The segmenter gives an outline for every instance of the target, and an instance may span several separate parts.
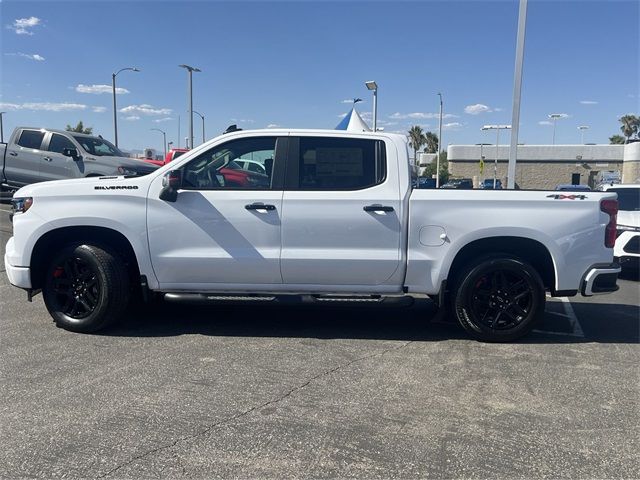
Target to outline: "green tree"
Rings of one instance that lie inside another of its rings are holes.
[[[424,132],[420,126],[415,125],[410,128],[408,132],[409,144],[414,151],[414,162],[418,163],[417,162],[417,153],[420,148],[427,142],[426,137]]]
[[[620,128],[623,134],[626,138],[626,143],[628,143],[632,136],[638,135],[640,128],[640,118],[634,115],[628,114],[623,116],[618,120],[622,123]]]
[[[447,151],[440,151],[440,161],[439,184],[441,185],[447,182],[449,178]],[[437,164],[436,166],[437,161],[434,159],[431,163],[426,166],[422,174],[423,177],[433,178],[433,176],[436,172]]]
[[[92,134],[92,127],[84,127],[83,122],[79,121],[77,125],[74,127],[70,126],[72,125],[67,124],[66,129],[66,131],[76,132],[77,133]]]
[[[439,146],[438,141],[438,135],[432,132],[428,131],[425,134],[426,146],[424,150],[425,153],[431,153],[433,154],[437,152]]]
[[[610,144],[624,144],[626,140],[625,137],[616,134],[610,137],[609,138]]]

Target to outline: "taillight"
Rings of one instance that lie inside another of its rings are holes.
[[[609,215],[609,221],[605,229],[605,236],[604,243],[607,248],[612,248],[614,247],[617,235],[616,229],[618,206],[618,201],[616,200],[607,199],[600,202],[600,207],[601,211]]]

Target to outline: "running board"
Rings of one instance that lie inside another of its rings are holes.
[[[380,295],[312,295],[307,294],[295,295],[288,294],[284,295],[234,294],[177,293],[164,293],[164,299],[169,302],[181,302],[195,304],[230,303],[232,302],[243,303],[268,303],[275,302],[280,303],[352,305],[354,304],[367,305],[376,304],[394,306],[411,306],[414,302],[414,298],[410,296],[396,296],[384,297]]]

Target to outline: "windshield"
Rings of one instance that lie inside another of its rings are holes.
[[[99,156],[114,156],[125,157],[126,155],[109,142],[103,139],[95,137],[74,136],[74,138],[88,154]]]
[[[608,189],[607,192],[614,192],[618,194],[619,210],[624,211],[640,211],[640,189],[634,188],[620,188],[618,189],[614,188],[612,189]]]

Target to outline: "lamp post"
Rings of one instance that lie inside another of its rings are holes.
[[[114,130],[114,134],[115,146],[118,147],[117,117],[116,96],[116,76],[123,71],[131,70],[129,71],[139,72],[140,70],[135,67],[127,67],[121,69],[115,73],[112,73],[112,83],[113,105],[113,112]]]
[[[194,113],[201,117],[202,121],[202,143],[205,143],[205,119],[204,115],[194,110],[193,113]]]
[[[443,103],[442,94],[438,91],[439,100],[440,98],[439,122],[438,145],[436,161],[436,188],[439,188],[439,183],[440,161],[440,153],[442,142],[442,129],[443,107]]]
[[[548,118],[552,119],[553,123],[553,128],[552,145],[555,145],[556,123],[558,118],[564,118],[568,115],[561,113],[554,113],[548,115]]]
[[[157,131],[163,134],[163,139],[164,157],[166,158],[167,151],[166,136],[166,132],[158,128],[153,128],[150,130],[155,131]]]
[[[484,125],[481,130],[496,130],[497,134],[496,145],[496,152],[494,164],[494,178],[493,189],[496,190],[497,176],[497,167],[499,151],[499,134],[500,130],[505,129],[511,129],[511,125]]]
[[[195,67],[190,66],[182,63],[179,67],[184,68],[188,71],[188,81],[189,89],[188,87],[189,103],[189,145],[187,145],[187,148],[193,148],[193,107],[192,109],[193,103],[192,78],[192,72],[201,72],[201,70]]]
[[[377,130],[377,97],[378,87],[376,81],[368,81],[364,83],[368,89],[368,90],[373,91],[373,131],[376,132]]]
[[[4,142],[3,125],[3,114],[7,113],[3,111],[4,112],[0,112],[0,142]]]
[[[576,127],[580,130],[581,136],[581,144],[585,145],[584,144],[584,131],[589,129],[589,126],[585,125],[583,125]]]

